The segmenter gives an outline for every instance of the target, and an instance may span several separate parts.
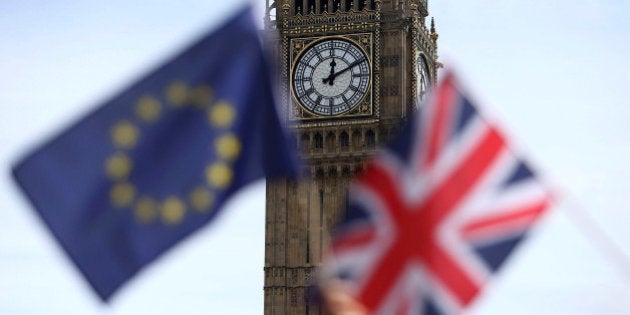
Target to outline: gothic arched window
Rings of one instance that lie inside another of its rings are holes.
[[[301,0],[294,0],[294,4],[293,9],[294,7],[294,13],[295,15],[299,14],[303,14],[303,1]]]
[[[342,9],[341,6],[341,0],[334,0],[333,3],[333,8],[328,11],[335,12],[336,12]]]
[[[300,140],[300,147],[302,151],[308,151],[308,150],[310,143],[310,139],[308,134],[306,133],[305,133],[301,135]]]
[[[372,130],[368,130],[366,133],[366,146],[371,148],[375,146],[375,134]]]
[[[355,130],[352,135],[352,142],[353,146],[355,149],[359,149],[361,146],[361,133],[357,130]]]
[[[319,14],[320,13],[329,11],[328,10],[328,0],[320,0]]]
[[[322,149],[323,147],[323,137],[320,133],[316,133],[314,137],[314,148],[317,149]]]
[[[328,152],[334,152],[335,150],[335,135],[333,132],[329,132],[327,135],[326,140],[326,148]]]
[[[338,170],[334,167],[331,167],[329,170],[329,177],[334,178],[336,178],[338,174],[337,171]]]
[[[348,166],[344,166],[342,169],[342,177],[347,179],[348,178],[351,176],[349,167]]]
[[[315,175],[316,178],[320,179],[324,177],[324,172],[321,168],[317,168]],[[320,194],[324,195],[323,194],[323,191],[320,190]]]
[[[343,131],[340,136],[339,140],[340,142],[340,146],[343,151],[347,151],[349,146],[349,136],[347,132]]]

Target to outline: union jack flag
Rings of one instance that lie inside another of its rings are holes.
[[[458,314],[470,304],[520,241],[524,238],[531,226],[550,205],[551,195],[548,189],[536,180],[531,169],[508,148],[506,139],[495,126],[482,118],[470,102],[460,91],[453,75],[448,74],[434,92],[433,96],[410,120],[397,139],[379,154],[350,188],[349,205],[345,219],[334,237],[328,273],[352,283],[352,294],[373,314]]]

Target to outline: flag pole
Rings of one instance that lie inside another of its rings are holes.
[[[557,200],[564,199],[567,207],[565,213],[569,214],[568,216],[574,223],[601,253],[609,259],[615,266],[617,270],[623,277],[626,284],[630,286],[630,259],[621,248],[600,226],[583,206],[572,196],[563,191],[562,196],[558,196]]]

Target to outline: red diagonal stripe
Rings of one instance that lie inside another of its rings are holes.
[[[533,203],[521,205],[510,211],[491,211],[495,213],[499,212],[503,214],[499,215],[494,215],[469,223],[463,227],[461,232],[464,238],[474,237],[475,235],[489,231],[495,231],[502,228],[500,227],[514,228],[514,224],[522,225],[524,229],[531,225],[539,216],[543,212],[549,207],[549,199],[543,199],[541,200],[537,200]]]
[[[439,155],[447,139],[449,129],[451,126],[450,121],[452,118],[452,111],[454,106],[453,102],[457,95],[454,86],[449,82],[441,85],[437,92],[437,102],[434,106],[433,111],[433,116],[431,120],[431,126],[428,131],[428,137],[429,141],[426,147],[427,151],[423,166],[427,168],[431,167]]]
[[[498,132],[494,129],[489,128],[477,144],[469,154],[436,190],[420,208],[427,212],[424,218],[430,220],[432,225],[437,223],[454,211],[457,204],[468,194],[471,189],[483,175],[505,145],[504,141]]]
[[[382,301],[398,278],[401,271],[409,259],[409,251],[405,249],[401,242],[395,242],[382,257],[382,259],[372,271],[368,280],[363,286],[358,298],[368,309],[373,312],[377,310]]]
[[[399,194],[400,190],[399,185],[399,178],[395,178],[396,174],[377,163],[370,163],[367,167],[365,173],[360,178],[358,183],[371,190],[378,195],[380,200],[384,202],[384,206],[390,211],[387,212],[391,215],[394,215],[406,207],[404,204],[404,197]]]

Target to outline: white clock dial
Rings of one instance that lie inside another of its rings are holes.
[[[369,60],[363,50],[353,43],[347,40],[337,38],[318,41],[309,47],[298,57],[293,69],[292,78],[292,85],[294,96],[302,107],[314,114],[322,116],[333,116],[345,113],[356,107],[366,95],[370,86],[371,77]]]

